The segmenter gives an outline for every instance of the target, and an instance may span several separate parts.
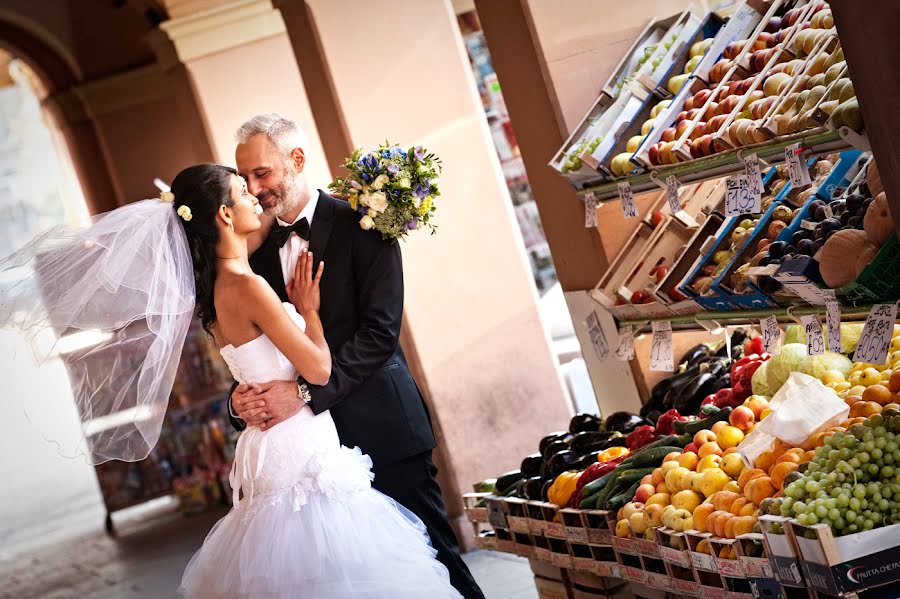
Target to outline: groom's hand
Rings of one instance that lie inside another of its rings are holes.
[[[258,385],[262,390],[260,396],[265,403],[265,410],[268,414],[266,421],[259,425],[261,430],[267,430],[297,413],[304,405],[299,396],[296,381],[277,381]]]

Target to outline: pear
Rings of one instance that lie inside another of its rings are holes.
[[[814,77],[825,72],[826,69],[825,64],[829,56],[827,52],[822,51],[813,58],[808,70],[807,74]]]
[[[830,67],[825,71],[825,78],[826,84],[829,84],[837,79],[841,75],[841,71],[846,67],[846,61],[841,61],[836,63]]]
[[[826,91],[826,87],[821,85],[809,90],[809,94],[803,106],[799,111],[801,114],[809,112],[823,97]]]
[[[802,108],[805,104],[811,92],[810,90],[805,90],[800,92],[794,104],[794,107],[797,112],[801,111]]]
[[[857,99],[855,97],[842,103],[839,107],[839,109],[843,108],[843,120],[846,126],[858,132],[863,129],[863,123]]]
[[[830,67],[839,62],[844,60],[844,56],[842,48],[838,47],[830,56],[826,62],[825,66],[826,70]]]
[[[841,103],[845,102],[850,99],[855,97],[855,91],[851,80],[847,79],[840,92],[838,98]]]
[[[829,115],[833,115],[840,102],[837,100],[829,100],[820,104],[819,107],[822,111]]]
[[[824,73],[819,73],[811,77],[811,78],[807,84],[807,89],[811,89],[814,87],[825,84],[825,77]]]

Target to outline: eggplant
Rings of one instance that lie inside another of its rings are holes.
[[[580,460],[579,459],[574,468],[574,469],[579,470],[583,470],[587,468],[594,463],[598,462],[598,457],[602,450],[596,450],[589,453],[583,455]]]
[[[647,402],[642,405],[639,411],[639,415],[644,418],[649,419],[649,415],[653,412],[658,412],[664,409],[664,403],[665,395],[656,396],[651,391],[651,395]]]
[[[567,449],[552,455],[546,463],[549,477],[554,479],[560,474],[565,471],[575,469],[578,462],[582,456],[572,451]]]
[[[524,458],[519,469],[525,477],[532,477],[540,475],[540,468],[543,461],[543,456],[539,453],[535,453]]]
[[[570,420],[569,427],[569,432],[573,434],[573,435],[581,432],[590,432],[599,431],[601,422],[600,418],[596,415],[588,413],[578,413]]]
[[[611,414],[604,422],[604,431],[617,431],[623,433],[629,433],[638,427],[644,425],[652,424],[638,415],[622,411]]]
[[[581,455],[583,455],[599,449],[603,443],[613,436],[612,432],[606,431],[602,432],[598,431],[586,431],[575,434],[568,448]]]
[[[544,461],[547,461],[550,457],[559,452],[569,449],[569,443],[565,441],[561,440],[553,441],[553,442],[546,446],[542,454]]]
[[[523,496],[525,499],[536,500],[540,500],[543,487],[545,480],[539,476],[534,476],[524,480],[523,491]]]
[[[620,433],[619,436],[615,436],[606,441],[600,449],[601,451],[608,448],[617,446],[626,447],[626,436]]]
[[[694,366],[698,360],[709,355],[709,350],[707,346],[702,344],[700,344],[691,348],[686,352],[682,356],[678,363],[681,364],[687,363],[688,367]]]
[[[549,502],[549,498],[548,493],[549,489],[555,480],[550,479],[545,481],[542,487],[541,492],[540,500],[545,502]]]
[[[554,441],[565,438],[565,437],[570,434],[566,431],[558,431],[549,434],[542,438],[539,444],[539,452],[543,454],[545,449],[548,444]]]

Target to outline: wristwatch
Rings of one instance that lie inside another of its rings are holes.
[[[298,390],[298,396],[303,404],[307,405],[311,404],[312,398],[311,394],[307,385],[305,382],[298,382],[297,386]]]

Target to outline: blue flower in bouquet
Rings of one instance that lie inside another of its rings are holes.
[[[410,231],[428,227],[434,232],[435,227],[431,220],[435,212],[435,199],[440,193],[436,182],[441,170],[441,161],[422,146],[415,146],[406,151],[397,144],[385,143],[376,148],[365,151],[356,148],[342,166],[350,172],[348,178],[338,178],[329,185],[330,189],[346,197],[354,209],[361,215],[360,228],[376,230],[386,239],[395,239],[403,237]]]

